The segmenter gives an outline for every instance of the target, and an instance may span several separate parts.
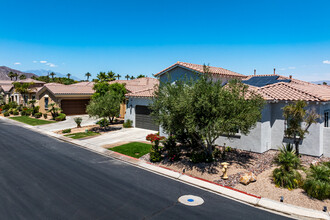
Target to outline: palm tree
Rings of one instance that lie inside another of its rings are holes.
[[[87,77],[87,81],[89,81],[89,77],[91,77],[91,75],[88,71],[85,75]]]
[[[118,79],[116,80],[119,80],[121,76],[122,75],[117,74],[115,77]]]
[[[34,83],[24,83],[14,82],[13,85],[14,83],[15,92],[20,93],[23,97],[23,98],[25,105],[27,101],[24,97],[27,97],[24,95],[26,95],[31,91],[30,88],[30,86]]]
[[[146,76],[142,74],[141,74],[136,77],[138,78],[145,78]]]
[[[132,80],[136,78],[133,76],[130,77],[131,81]]]
[[[115,80],[115,73],[112,71],[108,71],[107,74],[107,81],[111,81]]]
[[[107,81],[107,76],[105,72],[100,72],[97,76],[98,80],[102,82],[105,81]]]
[[[19,79],[22,80],[26,79],[26,76],[23,74],[19,76]]]
[[[66,76],[68,77],[69,80],[71,75],[69,72]]]
[[[16,82],[19,75],[16,73],[14,73],[13,75],[15,78],[15,80]]]
[[[8,75],[9,78],[10,76],[11,82],[13,77],[14,77],[14,73],[13,72],[9,72]]]
[[[127,74],[125,77],[127,80],[131,77]]]
[[[52,71],[49,75],[52,77],[53,80],[55,75],[57,75],[53,72]]]

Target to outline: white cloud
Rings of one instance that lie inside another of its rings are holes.
[[[330,64],[330,60],[324,60],[323,63],[326,64]]]
[[[47,61],[40,61],[40,63],[47,63]]]
[[[291,69],[296,69],[296,67],[288,67],[288,69],[293,70]]]
[[[21,63],[19,62],[15,62],[14,65],[21,65]]]
[[[37,63],[39,61],[33,61],[33,63]]]
[[[50,67],[56,67],[56,65],[52,63],[46,63],[46,65],[48,65]]]
[[[287,69],[283,68],[280,68],[279,70],[283,70],[282,71]]]

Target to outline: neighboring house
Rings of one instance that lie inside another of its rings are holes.
[[[11,89],[13,88],[12,81],[6,80],[0,80],[0,86],[2,89],[3,94],[5,103],[7,103],[12,100],[11,95]]]
[[[40,112],[45,113],[49,110],[50,103],[56,103],[56,105],[62,109],[65,114],[69,115],[73,115],[86,114],[86,107],[90,100],[90,99],[94,92],[93,88],[94,82],[81,82],[76,84],[66,85],[55,83],[49,83],[45,84],[42,88],[38,90],[37,95],[38,103],[40,107]]]
[[[251,131],[247,136],[238,133],[234,136],[229,138],[225,137],[220,137],[215,143],[222,146],[225,142],[227,146],[260,153],[265,152],[270,149],[278,149],[283,143],[291,141],[284,136],[286,123],[283,116],[283,107],[288,104],[298,100],[305,100],[308,104],[307,110],[314,110],[321,116],[317,123],[311,126],[307,135],[301,144],[300,151],[303,154],[318,156],[324,155],[330,157],[330,123],[329,119],[330,109],[330,87],[325,85],[317,85],[288,77],[273,74],[271,75],[258,75],[246,76],[221,68],[211,66],[209,70],[214,80],[220,80],[224,83],[231,79],[241,79],[243,83],[249,85],[249,89],[253,90],[263,96],[266,101],[266,104],[262,112],[262,118]],[[152,124],[152,120],[149,116],[150,112],[147,107],[151,100],[154,91],[151,87],[144,90],[134,92],[126,95],[129,99],[125,119],[132,119],[134,127],[140,127],[155,130],[160,130],[161,135],[165,135],[161,129]],[[169,80],[173,82],[179,79],[196,78],[196,72],[203,73],[203,65],[199,65],[179,62],[154,75],[158,76],[161,82]],[[147,115],[144,120],[141,119],[143,115]],[[141,126],[144,122],[148,126]]]

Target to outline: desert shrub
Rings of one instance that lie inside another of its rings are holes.
[[[212,154],[213,158],[220,158],[220,157],[222,154],[221,150],[220,150],[217,148],[215,148]]]
[[[74,120],[77,125],[77,128],[80,128],[81,126],[82,121],[82,117],[75,117]]]
[[[100,128],[106,129],[105,128],[110,125],[109,119],[108,121],[106,118],[102,118],[104,119],[101,119],[95,123],[97,124],[101,127]]]
[[[64,121],[66,118],[66,114],[62,113],[60,113],[55,119],[55,121]]]
[[[152,149],[150,153],[150,161],[153,162],[160,162],[162,159],[162,153],[159,151],[155,151]]]
[[[39,112],[40,106],[36,106],[32,108],[33,113],[32,114],[34,115]]]
[[[133,124],[133,121],[129,119],[128,119],[123,123],[123,127],[126,128],[131,128]]]
[[[61,133],[71,133],[71,129],[65,129],[61,131],[63,132]]]
[[[178,146],[177,145],[176,141],[175,136],[171,135],[163,142],[164,146],[164,150],[168,151],[167,152],[167,156],[170,161],[175,161],[179,159],[180,157],[180,147]]]
[[[206,151],[195,151],[190,154],[190,161],[194,163],[201,163],[206,162],[208,163],[213,161],[213,159],[211,155],[210,156],[206,153],[204,152]]]
[[[311,165],[310,169],[307,172],[307,177],[304,183],[303,188],[308,195],[319,200],[330,199],[330,168],[323,164],[317,166]]]
[[[43,115],[44,119],[47,119],[48,116],[45,112]]]
[[[6,117],[8,117],[10,115],[9,112],[5,112],[4,115]]]
[[[277,186],[290,189],[298,188],[302,183],[302,178],[300,174],[297,170],[300,166],[300,160],[297,155],[296,155],[294,150],[287,149],[284,145],[280,150],[280,152],[275,158],[275,163],[281,167],[274,169],[273,174],[273,178],[276,186]]]
[[[327,166],[330,170],[330,161],[325,162],[321,163],[325,166]]]
[[[34,117],[37,118],[41,118],[42,117],[42,113],[40,112],[38,112],[34,114]]]

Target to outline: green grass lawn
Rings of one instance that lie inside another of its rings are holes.
[[[95,132],[89,131],[86,133],[87,132],[83,132],[71,134],[64,135],[64,136],[75,139],[79,139],[92,136],[100,135],[100,134]]]
[[[19,116],[15,117],[10,117],[10,119],[25,123],[33,126],[39,125],[43,125],[52,123],[56,123],[56,121],[49,121],[33,118],[31,118],[27,116]]]
[[[142,157],[144,155],[150,152],[151,148],[152,145],[150,144],[141,143],[137,142],[133,142],[131,143],[130,143],[122,145],[116,147],[110,148],[108,149],[122,154],[123,154],[136,158]]]

